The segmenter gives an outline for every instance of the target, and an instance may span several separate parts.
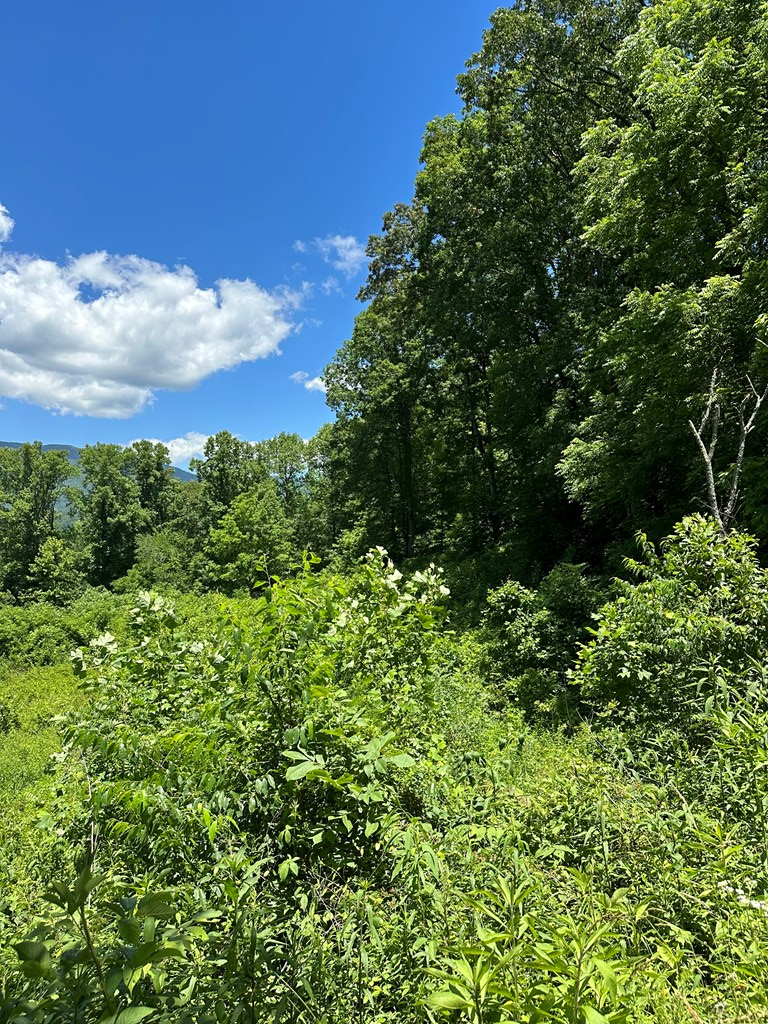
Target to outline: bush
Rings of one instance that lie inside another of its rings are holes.
[[[113,589],[120,593],[134,593],[142,589],[158,589],[191,590],[197,582],[194,566],[196,552],[190,539],[179,530],[164,528],[151,533],[140,534],[138,538],[135,563],[127,573],[113,584]]]
[[[87,980],[76,996],[67,954],[53,962],[42,943],[17,945],[28,975],[37,953],[46,961],[44,986],[25,990],[38,1008],[77,1004],[88,1021],[130,1004],[170,1011],[187,992],[192,964],[211,943],[206,979],[200,975],[185,1020],[207,1020],[218,998],[231,1010],[257,1002],[278,1017],[296,1019],[305,985],[328,984],[327,997],[339,1000],[337,1019],[350,1019],[355,975],[334,973],[334,986],[312,973],[338,942],[336,912],[368,930],[368,915],[359,921],[361,889],[387,884],[393,863],[386,850],[407,825],[418,788],[403,784],[418,755],[433,748],[431,665],[445,590],[435,569],[404,578],[378,550],[349,582],[315,574],[310,565],[295,579],[267,588],[251,608],[249,625],[234,618],[214,635],[192,636],[181,627],[173,606],[156,594],[141,594],[125,642],[105,633],[79,659],[92,702],[68,730],[73,765],[85,764],[89,779],[73,817],[65,826],[72,849],[85,850],[98,832],[100,864],[116,866],[106,881],[98,953],[82,932],[95,881],[80,858],[78,884],[58,887],[54,900],[72,919],[54,916],[41,934],[78,952]],[[163,920],[176,916],[175,906],[186,920],[135,964],[136,942],[126,943],[148,914]],[[156,910],[146,910],[145,890],[126,889],[117,871],[154,885]],[[205,936],[201,914],[218,923]],[[256,956],[255,979],[244,966]],[[108,991],[99,981],[100,972],[110,979]],[[326,919],[325,905],[339,908]]]
[[[89,641],[108,626],[118,632],[122,632],[127,615],[127,602],[103,590],[91,587],[66,607],[58,607],[49,603],[31,602],[23,605],[5,606],[0,617],[0,657],[21,665],[50,665],[66,660],[74,648]]]
[[[643,724],[647,729],[676,728],[688,731],[698,726],[697,711],[711,691],[711,667],[719,666],[737,677],[748,673],[754,661],[762,661],[768,653],[768,577],[756,559],[754,539],[736,532],[722,537],[714,521],[696,516],[684,519],[657,552],[642,534],[637,538],[646,560],[626,562],[639,583],[618,582],[619,597],[602,607],[591,642],[581,651],[573,679],[583,698],[605,717],[615,717],[626,726]]]
[[[585,575],[583,566],[561,562],[544,578],[536,592],[512,579],[489,593],[480,635],[485,648],[481,669],[503,694],[529,714],[551,714],[567,720],[572,717],[576,694],[568,679],[568,671],[574,662],[579,644],[588,638],[588,625],[603,596],[597,582]]]

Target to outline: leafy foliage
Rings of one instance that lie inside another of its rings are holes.
[[[0,586],[17,597],[30,583],[29,574],[46,540],[53,536],[57,518],[57,501],[63,494],[64,484],[69,474],[69,464],[65,451],[43,451],[40,443],[22,445],[19,449],[0,448]]]
[[[8,808],[0,826],[0,1020],[29,1022],[379,1024],[431,1021],[585,1024],[755,1024],[768,1018],[768,724],[766,576],[757,556],[766,538],[763,420],[745,450],[744,397],[761,395],[766,375],[766,8],[759,0],[516,0],[493,14],[481,47],[458,80],[463,113],[429,123],[412,202],[396,204],[368,245],[367,307],[325,374],[334,419],[308,443],[293,433],[248,443],[223,430],[208,440],[193,483],[172,481],[166,448],[152,441],[85,448],[82,485],[65,516],[66,457],[29,444],[0,454],[0,653],[12,665],[0,675],[0,786]],[[745,452],[743,517],[759,541],[689,512],[739,473]],[[717,408],[706,491],[689,425]],[[432,561],[440,555],[459,596],[459,637],[445,630],[447,587]],[[607,602],[599,580],[614,568],[639,528],[642,558],[625,560]],[[73,645],[80,692],[60,662]]]
[[[636,583],[617,582],[619,597],[602,608],[592,642],[582,650],[574,677],[584,697],[602,710],[603,715],[618,711],[625,724],[670,725],[685,729],[697,722],[695,707],[711,694],[713,673],[722,668],[737,677],[748,674],[752,665],[765,659],[768,622],[768,586],[766,574],[755,557],[755,541],[739,533],[721,537],[714,521],[692,516],[682,522],[658,554],[643,536],[639,538],[646,560],[628,564],[640,581]]]
[[[598,585],[584,575],[583,567],[562,563],[545,577],[535,592],[512,580],[488,593],[488,608],[483,621],[482,634],[485,652],[482,668],[487,679],[498,687],[503,695],[530,713],[544,712],[568,719],[577,708],[569,706],[578,696],[569,680],[569,672],[578,646],[587,639],[588,623],[599,605],[602,594]]]
[[[498,703],[477,672],[486,656],[475,640],[442,634],[446,589],[435,569],[403,576],[380,548],[349,578],[320,574],[309,559],[298,575],[264,588],[256,599],[228,602],[214,629],[207,601],[184,599],[185,619],[158,594],[141,594],[123,639],[105,633],[74,658],[89,703],[69,718],[56,795],[39,821],[44,855],[36,868],[22,835],[27,906],[14,888],[0,919],[8,941],[3,1012],[8,1019],[54,1021],[77,1007],[82,1020],[259,1021],[413,1021],[446,1015],[470,1022],[536,1018],[541,1012],[561,1024],[684,1019],[718,1012],[727,1021],[758,1020],[766,991],[763,951],[768,940],[763,861],[768,799],[761,781],[768,731],[763,675],[753,668],[745,691],[735,670],[717,668],[709,699],[700,701],[696,733],[710,736],[707,747],[633,742],[632,753],[616,731],[565,736],[534,730]],[[758,573],[748,540],[730,536],[707,566],[698,557],[713,540],[705,520],[683,524],[640,588],[657,580],[695,579],[750,596]],[[529,625],[534,652],[557,629],[572,638],[595,594],[578,567],[561,567],[541,586]],[[509,598],[521,590],[506,586],[497,594],[492,614],[509,614]],[[512,616],[517,637],[526,628]]]

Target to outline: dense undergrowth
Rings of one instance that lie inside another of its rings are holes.
[[[768,1017],[766,866],[768,719],[764,670],[767,583],[747,537],[721,538],[707,520],[687,520],[661,553],[647,546],[636,584],[623,584],[600,612],[591,641],[579,649],[594,590],[575,566],[560,570],[559,604],[550,585],[536,593],[509,586],[492,597],[482,630],[458,636],[446,627],[447,590],[435,568],[403,577],[380,550],[344,579],[305,567],[252,600],[139,596],[119,635],[103,634],[75,658],[83,695],[76,696],[63,668],[17,670],[12,691],[4,680],[2,753],[12,765],[14,745],[39,737],[27,778],[6,770],[2,779],[11,807],[2,862],[2,1021],[241,1021],[396,1022],[448,1019],[476,1022],[759,1021]],[[47,717],[64,709],[62,750],[48,769],[42,762],[55,746]],[[498,670],[488,681],[489,650]],[[555,699],[541,700],[546,680]]]

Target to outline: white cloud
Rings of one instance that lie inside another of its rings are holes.
[[[365,246],[352,235],[344,236],[337,234],[314,239],[311,243],[298,240],[294,243],[294,251],[304,254],[312,248],[320,254],[323,261],[350,278],[359,272],[365,265],[367,261]],[[329,277],[321,286],[325,292],[329,294],[328,284],[336,285],[335,278]],[[329,290],[339,290],[338,287],[332,288]]]
[[[342,236],[338,234],[315,239],[314,243],[325,262],[330,264],[333,268],[344,273],[347,277],[351,277],[359,271],[366,263],[365,247],[353,236]]]
[[[341,289],[336,278],[333,276],[329,276],[320,283],[320,287],[324,294],[328,295],[335,294],[341,294]]]
[[[286,285],[279,285],[272,293],[280,302],[284,309],[289,310],[299,309],[307,299],[312,297],[314,290],[314,286],[312,282],[302,281],[298,287],[290,287]]]
[[[311,377],[306,371],[300,370],[290,375],[290,379],[294,382],[303,385],[306,390],[327,393],[327,387],[321,376]]]
[[[202,457],[204,446],[209,436],[199,432],[191,431],[180,437],[169,440],[162,440],[155,438],[145,439],[155,443],[159,443],[164,445],[168,448],[172,465],[187,468],[190,459],[195,456]],[[135,442],[131,441],[129,445]]]
[[[279,344],[294,328],[288,317],[301,298],[287,289],[270,293],[249,280],[222,279],[212,288],[201,288],[193,271],[185,266],[172,268],[135,256],[117,256],[95,251],[61,263],[15,253],[0,253],[0,396],[21,399],[61,412],[112,418],[129,417],[151,402],[157,389],[189,390],[215,372],[279,352]]]
[[[0,242],[4,242],[8,240],[12,233],[15,223],[9,212],[5,206],[0,203]]]

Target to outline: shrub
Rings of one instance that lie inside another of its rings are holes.
[[[554,713],[559,717],[570,718],[573,711],[575,694],[568,680],[568,671],[574,661],[579,643],[588,639],[587,629],[591,617],[599,605],[602,594],[597,583],[585,575],[583,566],[561,562],[543,580],[535,592],[512,579],[489,593],[480,635],[485,648],[482,667],[486,675],[506,696],[529,714]]]
[[[642,534],[637,538],[646,560],[626,562],[639,582],[617,582],[618,596],[601,609],[591,642],[581,651],[572,681],[580,687],[582,697],[604,716],[615,715],[628,727],[640,723],[653,727],[692,729],[698,721],[697,713],[710,690],[707,669],[716,664],[737,676],[747,673],[755,660],[763,660],[768,652],[768,580],[755,555],[755,540],[737,532],[722,537],[714,521],[695,515],[682,521],[657,552]]]
[[[89,641],[108,626],[118,632],[122,631],[121,621],[127,618],[126,601],[97,588],[90,588],[66,607],[59,607],[48,603],[32,602],[23,605],[5,606],[0,617],[0,657],[23,665],[49,665],[65,661],[74,648]]]

